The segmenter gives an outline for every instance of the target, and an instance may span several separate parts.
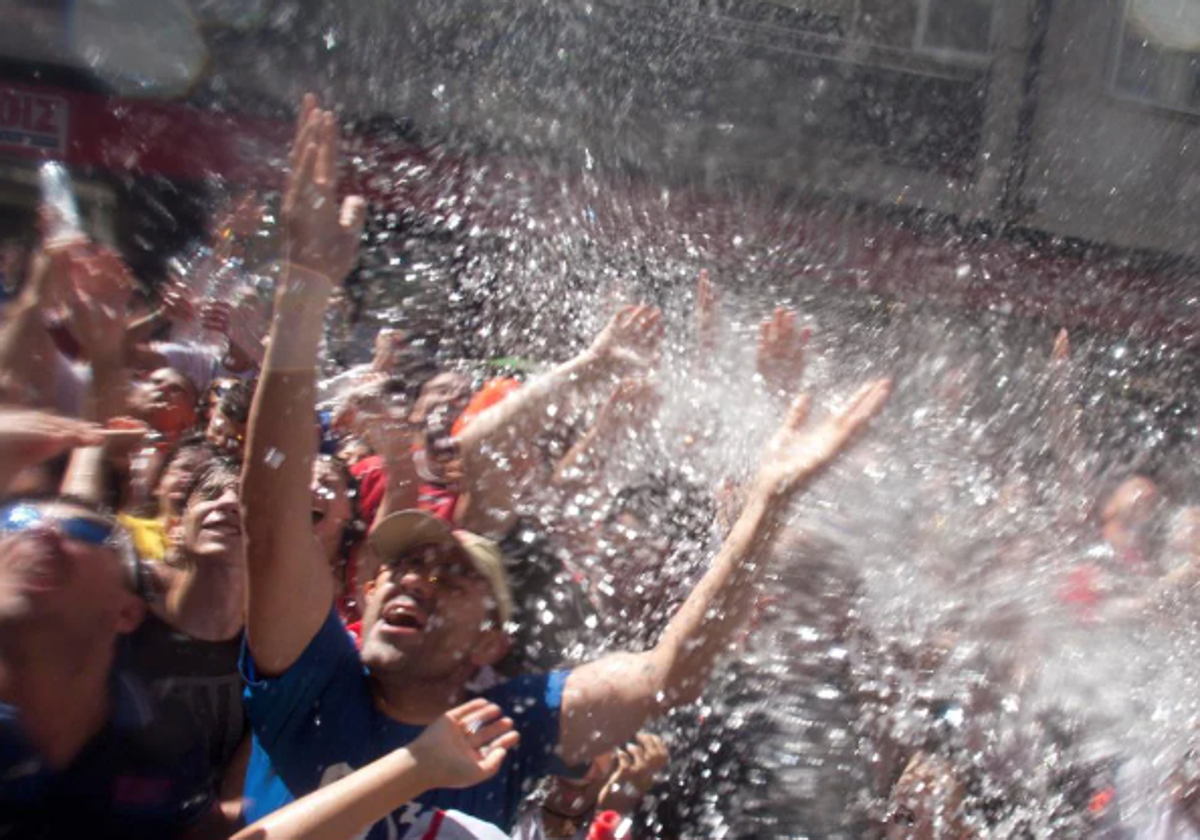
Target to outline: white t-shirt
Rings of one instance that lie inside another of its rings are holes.
[[[484,822],[457,811],[443,811],[435,809],[429,809],[418,819],[404,836],[404,840],[508,840],[508,835],[492,824]]]

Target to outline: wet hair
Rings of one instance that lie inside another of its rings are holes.
[[[237,423],[244,424],[248,421],[249,413],[254,394],[256,383],[238,380],[229,383],[227,389],[217,392],[217,400],[211,411],[220,413]]]
[[[223,455],[218,454],[193,474],[185,489],[185,508],[190,504],[194,496],[207,493],[211,493],[232,484],[238,488],[240,494],[240,464],[235,460]]]
[[[186,454],[197,452],[207,456],[206,461],[218,457],[222,454],[212,443],[207,440],[202,431],[193,431],[179,440],[164,464],[164,472],[171,466],[174,461]]]

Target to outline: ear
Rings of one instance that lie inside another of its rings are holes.
[[[508,653],[512,645],[511,639],[503,629],[497,628],[483,632],[472,649],[471,656],[471,663],[477,667],[491,666],[501,661]]]
[[[135,631],[141,624],[146,612],[146,604],[142,599],[130,594],[119,610],[116,617],[116,629],[119,634],[126,635]]]

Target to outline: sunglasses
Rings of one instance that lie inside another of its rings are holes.
[[[475,567],[457,551],[441,546],[424,546],[406,551],[385,564],[393,570],[394,574],[401,576],[413,571],[435,586],[448,586],[455,588],[462,586],[467,580],[482,579]]]
[[[12,534],[36,529],[54,529],[67,539],[91,546],[116,547],[119,525],[115,521],[86,516],[59,517],[48,514],[40,507],[26,503],[16,503],[0,509],[0,534]]]
[[[0,537],[37,530],[54,530],[67,539],[84,545],[109,548],[115,550],[124,568],[128,587],[147,602],[155,597],[146,568],[142,564],[128,532],[115,520],[98,514],[90,516],[56,516],[48,513],[39,505],[27,502],[16,502],[0,508]]]

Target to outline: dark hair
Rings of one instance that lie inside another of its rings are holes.
[[[349,560],[350,554],[366,535],[370,523],[366,522],[362,513],[359,500],[360,484],[346,463],[338,457],[330,455],[318,456],[318,460],[332,464],[345,482],[352,516],[343,529],[339,555],[342,560]]]
[[[237,380],[232,382],[224,391],[217,391],[217,401],[212,410],[218,412],[241,425],[247,422],[256,384],[252,381]],[[218,383],[213,383],[212,390],[215,390]]]
[[[211,460],[193,474],[185,489],[185,506],[190,503],[193,497],[197,494],[211,489],[215,486],[223,486],[229,483],[238,485],[240,478],[240,464],[235,460],[223,455],[215,455]]]
[[[192,431],[180,439],[164,463],[164,470],[170,466],[174,461],[186,453],[197,452],[207,455],[209,460],[220,456],[220,452],[204,435],[203,431]]]

